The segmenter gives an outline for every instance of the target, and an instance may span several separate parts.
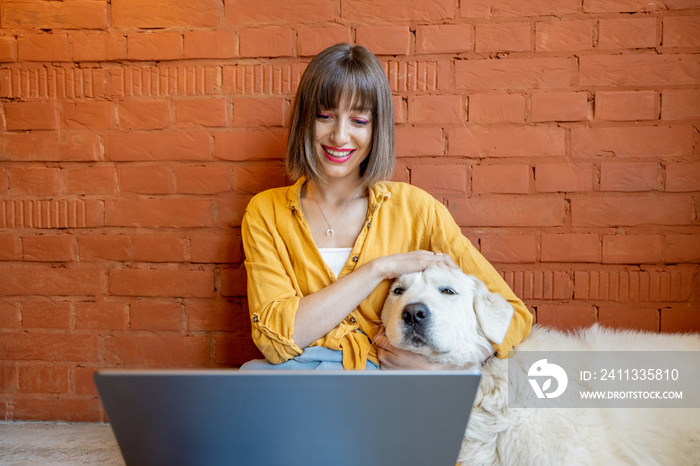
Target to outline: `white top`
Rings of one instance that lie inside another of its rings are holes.
[[[335,275],[337,277],[348,259],[352,251],[352,248],[319,248],[322,257],[325,262],[331,269]]]

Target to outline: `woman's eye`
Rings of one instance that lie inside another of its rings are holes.
[[[365,126],[369,124],[370,123],[369,120],[363,119],[353,119],[353,123],[359,126]]]
[[[399,295],[403,294],[404,290],[404,289],[400,287],[397,287],[392,290],[393,294],[398,295]]]
[[[317,113],[317,119],[321,120],[322,121],[326,121],[332,118],[330,114],[319,113],[318,115]]]
[[[444,288],[440,290],[442,294],[451,295],[456,295],[457,293],[452,289],[448,288]]]

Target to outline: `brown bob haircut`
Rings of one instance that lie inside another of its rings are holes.
[[[315,124],[318,113],[325,109],[336,109],[344,98],[352,107],[372,112],[372,144],[370,153],[360,166],[360,172],[365,188],[379,181],[388,179],[393,175],[394,157],[394,124],[391,91],[385,74],[377,58],[367,48],[345,44],[336,44],[319,53],[308,65],[300,81],[292,111],[285,161],[285,166],[290,177],[295,180],[303,176],[311,180],[320,181],[315,152]]]

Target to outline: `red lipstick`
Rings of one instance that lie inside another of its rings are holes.
[[[328,160],[329,160],[335,163],[343,163],[350,159],[352,155],[355,151],[355,149],[345,149],[337,148],[329,146],[321,145]]]

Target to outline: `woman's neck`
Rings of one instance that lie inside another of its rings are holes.
[[[345,203],[352,198],[363,197],[363,189],[361,180],[344,180],[333,181],[324,183],[311,180],[307,183],[306,190],[307,194],[312,195],[318,201],[331,205],[341,203]]]

